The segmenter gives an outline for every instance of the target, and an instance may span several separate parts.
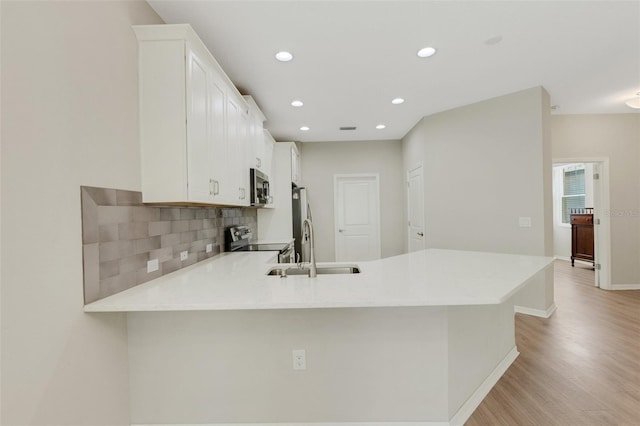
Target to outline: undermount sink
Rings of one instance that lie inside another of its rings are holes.
[[[361,272],[357,265],[332,265],[330,266],[317,266],[317,275],[332,274],[356,274]],[[309,275],[309,267],[298,268],[296,265],[288,267],[277,266],[272,268],[267,271],[266,275],[285,277],[291,275]]]

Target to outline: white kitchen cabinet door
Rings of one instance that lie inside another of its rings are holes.
[[[228,140],[226,134],[226,106],[227,98],[224,83],[213,75],[209,83],[209,104],[210,108],[209,119],[209,132],[208,137],[212,152],[212,157],[210,165],[210,190],[213,202],[218,203],[222,203],[227,202],[231,199],[230,184],[228,177],[230,165],[229,158],[230,157]]]
[[[263,156],[262,169],[264,173],[271,178],[273,174],[273,165],[274,149],[275,141],[271,135],[268,130],[264,129],[262,133],[264,134],[262,139],[263,143]]]
[[[249,169],[246,162],[246,155],[247,115],[246,110],[240,102],[232,97],[228,97],[227,102],[227,136],[230,156],[229,161],[232,167],[228,174],[231,198],[230,202],[240,205],[249,205],[249,200],[248,182],[249,176]]]
[[[249,168],[256,168],[265,173],[264,167],[265,159],[265,146],[263,132],[263,123],[265,119],[264,115],[259,108],[251,96],[246,95],[242,97],[248,105],[247,138],[246,137],[247,146],[247,163]]]
[[[294,143],[291,147],[291,177],[292,183],[296,184],[297,186],[301,186],[300,169],[300,156],[298,151]]]
[[[244,206],[249,204],[246,141],[248,132],[246,116],[248,107],[245,101],[189,25],[152,25],[148,26],[134,26],[139,45],[139,84],[141,165],[143,202],[165,204],[184,203]]]
[[[190,200],[202,202],[210,202],[212,197],[210,182],[213,154],[213,148],[208,137],[210,123],[208,74],[206,65],[202,61],[193,51],[187,50],[187,79],[186,83],[187,107],[187,150],[188,196]]]

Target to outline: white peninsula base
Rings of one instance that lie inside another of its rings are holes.
[[[493,305],[221,311],[151,312],[128,313],[132,424],[164,424],[290,424],[319,423],[333,426],[350,423],[393,425],[462,425],[517,356],[514,338],[514,305],[512,299]],[[295,348],[306,350],[307,370],[293,370],[292,352]]]
[[[297,425],[309,423],[336,426],[345,424],[418,425],[462,425],[517,355],[514,333],[514,302],[526,291],[553,288],[552,274],[547,273],[554,259],[548,257],[430,249],[367,262],[358,262],[359,274],[278,277],[266,275],[274,256],[265,252],[224,254],[85,306],[85,312],[127,312],[129,357],[131,423],[137,425],[181,425],[272,424]],[[306,350],[306,370],[293,370],[293,350]]]

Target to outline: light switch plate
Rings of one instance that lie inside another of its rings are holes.
[[[147,262],[147,273],[150,273],[158,270],[159,268],[159,260],[157,259],[152,259]]]
[[[208,253],[212,252],[213,247],[214,246],[210,243],[206,245],[206,253]]]
[[[532,227],[532,222],[531,217],[519,217],[519,226],[521,227],[528,228]]]
[[[188,259],[188,251],[182,251],[180,254],[180,260],[183,261]]]

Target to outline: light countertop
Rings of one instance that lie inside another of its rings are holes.
[[[554,258],[544,257],[433,249],[429,249],[378,260],[353,262],[360,267],[361,274],[319,275],[315,278],[289,275],[285,278],[264,275],[269,268],[276,266],[273,252],[255,252],[225,253],[85,306],[85,312],[121,312],[154,311],[283,309],[354,307],[388,307],[498,304],[508,299],[534,275],[552,264]]]

